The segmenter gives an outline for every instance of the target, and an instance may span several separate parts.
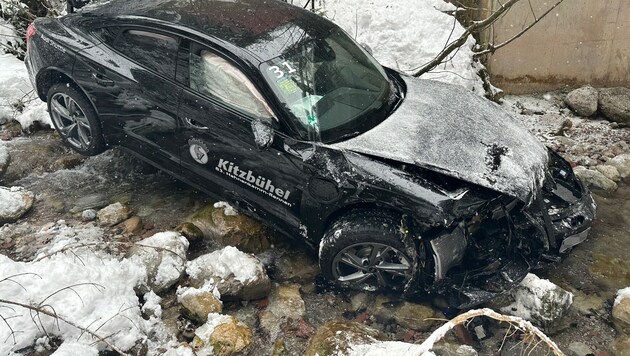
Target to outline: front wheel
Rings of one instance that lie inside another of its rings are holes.
[[[52,86],[48,92],[47,100],[49,113],[51,117],[53,124],[66,145],[81,154],[88,156],[99,154],[105,150],[105,146],[99,122],[95,111],[90,103],[81,92],[74,87],[68,84],[63,83]]]
[[[402,291],[414,275],[414,265],[415,249],[404,243],[405,235],[400,227],[401,223],[394,215],[377,211],[355,211],[337,221],[326,231],[320,246],[320,266],[324,276],[343,287],[354,289],[373,291]]]

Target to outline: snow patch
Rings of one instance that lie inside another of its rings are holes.
[[[217,202],[213,204],[214,208],[223,208],[224,210],[224,215],[229,216],[237,216],[238,212],[236,208],[232,207],[229,203],[222,201],[221,202]]]
[[[626,287],[626,288],[618,290],[616,298],[614,302],[614,305],[618,305],[623,299],[630,298],[630,287]]]
[[[202,340],[209,340],[216,327],[222,324],[227,323],[231,320],[231,317],[229,316],[216,313],[209,313],[207,322],[200,327],[196,329],[195,334],[198,337]]]
[[[185,287],[178,286],[176,294],[177,295],[177,299],[180,303],[183,298],[190,295],[195,296],[209,292],[213,294],[219,301],[221,297],[221,295],[215,284],[212,279],[205,282],[201,288]]]
[[[228,246],[222,249],[203,256],[187,263],[186,272],[192,278],[198,278],[201,274],[203,270],[212,270],[216,276],[225,280],[231,276],[236,280],[245,284],[256,280],[260,274],[260,265],[255,263],[256,261],[250,255],[243,252],[232,246]]]
[[[79,355],[84,356],[98,356],[99,352],[98,349],[92,346],[84,344],[74,341],[66,341],[50,356],[75,356]]]
[[[29,195],[33,198],[33,194],[25,190],[21,187],[12,187],[10,188],[0,187],[0,218],[6,216],[10,216],[14,215],[18,212],[25,209],[28,203],[28,198],[24,195]]]

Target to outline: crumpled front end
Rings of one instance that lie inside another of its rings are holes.
[[[512,289],[523,279],[532,268],[541,266],[548,262],[557,262],[574,247],[586,239],[595,216],[596,206],[590,193],[573,173],[570,165],[555,153],[550,153],[547,175],[543,185],[536,193],[535,200],[528,205],[516,198],[503,195],[489,201],[470,218],[461,221],[429,239],[422,279],[426,291],[451,296],[450,304],[461,308],[471,307],[489,300]]]

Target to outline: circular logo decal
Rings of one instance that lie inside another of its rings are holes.
[[[208,151],[207,146],[200,141],[196,140],[189,140],[189,151],[192,157],[197,163],[204,164],[208,163]]]

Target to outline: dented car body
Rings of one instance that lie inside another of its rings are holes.
[[[431,293],[447,294],[458,307],[474,306],[512,288],[535,266],[558,259],[586,238],[596,210],[589,191],[575,177],[569,164],[542,144],[495,104],[453,85],[407,77],[382,66],[334,24],[314,14],[278,1],[112,1],[103,6],[89,5],[79,13],[56,19],[37,19],[29,32],[27,66],[40,97],[48,102],[53,122],[67,145],[84,154],[97,154],[108,145],[121,147],[212,196],[229,201],[277,229],[319,251],[323,274],[342,286],[368,289],[397,290],[408,295]]]

